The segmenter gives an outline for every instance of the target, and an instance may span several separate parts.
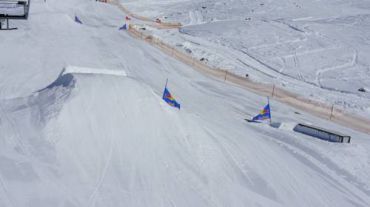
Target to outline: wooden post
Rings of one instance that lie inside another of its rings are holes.
[[[226,82],[227,78],[228,71],[226,69],[225,74],[224,82]]]
[[[329,120],[332,120],[333,116],[334,108],[334,103],[331,108],[331,112],[330,115]]]
[[[272,94],[271,97],[274,97],[275,89],[275,85],[273,84]]]

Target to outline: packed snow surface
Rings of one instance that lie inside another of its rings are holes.
[[[266,103],[266,99],[230,84],[210,78],[171,58],[143,42],[133,39],[124,31],[117,30],[123,23],[125,14],[112,5],[86,0],[34,0],[31,6],[29,21],[11,21],[19,30],[0,32],[0,207],[39,207],[62,206],[69,207],[94,206],[99,207],[136,206],[267,206],[370,206],[370,140],[368,135],[317,118],[271,100],[273,121],[283,123],[280,128],[274,128],[265,123],[248,123],[244,119],[255,115]],[[353,141],[349,144],[330,143],[295,133],[291,130],[293,123],[311,123],[351,135]],[[181,110],[171,107],[161,99],[167,77],[170,92],[182,106]],[[84,24],[73,22],[76,15]]]

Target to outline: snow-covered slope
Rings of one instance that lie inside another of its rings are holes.
[[[370,202],[370,156],[368,150],[370,143],[367,135],[321,120],[275,102],[271,102],[274,121],[283,123],[279,129],[263,124],[249,124],[243,120],[255,114],[266,100],[242,89],[207,77],[168,57],[156,49],[131,38],[125,33],[117,29],[122,23],[124,15],[112,6],[85,0],[48,1],[34,1],[29,22],[12,22],[19,27],[18,31],[0,32],[0,206],[69,206],[278,206],[368,206]],[[292,122],[310,122],[353,135],[352,144],[340,144],[330,143],[294,133],[290,128]],[[182,106],[181,110],[168,106],[161,98],[166,78],[170,78],[168,88]],[[78,15],[84,25],[73,22],[74,14]],[[63,70],[68,65],[75,65],[83,67],[68,67]]]
[[[206,60],[208,64],[243,76],[247,73],[252,80],[275,84],[305,96],[314,98],[343,109],[356,111],[361,114],[368,113],[370,93],[369,70],[370,63],[366,55],[370,52],[369,41],[369,11],[370,5],[368,1],[336,0],[322,1],[306,0],[290,1],[292,0],[272,1],[216,0],[203,0],[199,1],[187,0],[155,1],[151,0],[135,0],[131,1],[120,1],[125,5],[137,13],[150,16],[154,18],[159,17],[168,21],[177,21],[185,25],[180,31],[172,30],[154,30],[153,33],[180,49],[189,52],[197,58]],[[367,92],[357,91],[362,88]],[[302,94],[302,89],[308,92]]]

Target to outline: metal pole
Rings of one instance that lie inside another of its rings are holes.
[[[168,77],[166,80],[165,88],[167,88],[168,81]]]
[[[269,109],[269,113],[270,117],[269,116],[270,120],[269,118],[270,122],[270,126],[272,122],[271,109],[269,99],[269,97],[267,97]]]
[[[166,98],[165,97],[165,91],[167,87],[168,82],[168,78],[167,77],[165,87],[163,92],[162,99]]]

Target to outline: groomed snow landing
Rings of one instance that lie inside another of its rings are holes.
[[[277,132],[276,138],[268,138],[271,129],[262,127],[256,131],[252,130],[241,136],[238,131],[226,133],[222,128],[209,122],[185,109],[179,110],[170,107],[161,99],[161,95],[152,90],[149,86],[132,78],[97,74],[66,73],[58,77],[56,81],[35,94],[26,98],[9,100],[1,105],[3,121],[0,129],[3,135],[0,154],[0,174],[3,186],[0,201],[6,206],[147,206],[287,206],[319,206],[327,204],[334,206],[365,206],[369,201],[368,191],[363,187],[350,184],[350,180],[356,183],[357,179],[350,177],[348,181],[332,171],[328,161],[313,158],[314,153],[294,142],[291,135]]]

